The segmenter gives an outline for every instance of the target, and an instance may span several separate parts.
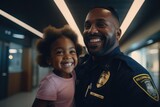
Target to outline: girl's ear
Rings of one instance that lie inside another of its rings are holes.
[[[119,42],[121,35],[121,29],[119,28],[116,33],[116,38]]]

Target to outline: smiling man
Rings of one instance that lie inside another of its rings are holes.
[[[84,40],[88,50],[90,54],[93,54],[95,56],[101,56],[110,52],[116,47],[118,46],[118,41],[120,37],[121,31],[119,27],[119,23],[117,18],[112,16],[112,13],[108,10],[103,10],[96,8],[98,9],[92,10],[91,10],[89,14],[87,16],[85,21],[84,30]]]
[[[111,7],[103,8],[94,8],[90,10],[86,17],[85,21],[84,26],[83,38],[89,53],[89,57],[78,66],[76,70],[77,76],[76,99],[76,107],[159,107],[159,96],[158,92],[150,75],[148,71],[135,61],[121,52],[119,46],[119,40],[121,35],[121,31],[118,16],[115,10]]]

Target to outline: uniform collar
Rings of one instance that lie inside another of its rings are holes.
[[[117,47],[112,51],[108,54],[102,57],[96,58],[99,60],[93,60],[92,56],[90,54],[89,61],[90,63],[94,63],[94,64],[96,63],[99,64],[97,63],[101,64],[106,63],[110,61],[118,55],[123,54],[120,50],[119,46]]]

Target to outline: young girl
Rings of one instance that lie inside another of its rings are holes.
[[[40,85],[40,86],[37,93],[36,98],[32,106],[33,107],[74,107],[74,102],[75,82],[75,74],[74,69],[78,63],[77,58],[81,54],[82,50],[81,46],[78,43],[77,36],[73,30],[68,26],[67,25],[62,28],[56,28],[51,26],[47,27],[44,31],[44,38],[39,40],[37,45],[37,49],[39,53],[37,57],[37,61],[40,66],[45,67],[53,67],[53,71],[51,72],[41,80]]]

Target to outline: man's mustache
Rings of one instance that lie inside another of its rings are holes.
[[[90,33],[86,33],[85,35],[84,33],[84,37],[87,41],[88,40],[93,37],[99,37],[103,40],[105,37],[106,36],[100,33],[96,33],[92,34]]]

